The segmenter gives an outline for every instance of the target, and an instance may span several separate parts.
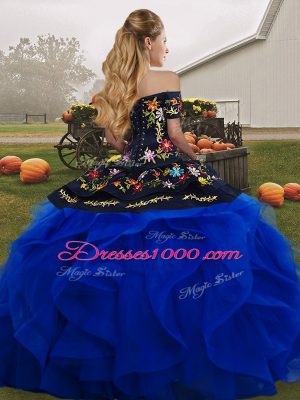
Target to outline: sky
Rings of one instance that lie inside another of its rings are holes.
[[[68,38],[74,37],[79,40],[82,54],[85,58],[85,66],[91,69],[97,74],[97,78],[104,79],[102,64],[113,45],[116,32],[123,24],[129,13],[136,9],[147,8],[158,14],[164,23],[169,51],[164,66],[159,70],[170,70],[174,71],[194,61],[250,35],[256,31],[270,0],[154,0],[150,1],[138,0],[115,1],[93,0],[86,1],[80,0],[0,0],[0,49],[7,54],[9,46],[16,46],[21,37],[28,37],[33,44],[39,35],[53,34],[57,38],[61,37]],[[82,91],[91,86],[92,82],[85,87],[78,88]]]

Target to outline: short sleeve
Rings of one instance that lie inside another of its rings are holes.
[[[165,118],[170,119],[177,118],[181,118],[182,100],[181,95],[181,91],[174,91],[172,92],[166,92],[165,99],[164,110]]]

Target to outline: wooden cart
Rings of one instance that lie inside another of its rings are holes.
[[[109,155],[109,150],[114,150],[106,141],[104,128],[102,128],[92,125],[82,128],[79,123],[67,122],[68,128],[67,132],[54,147],[57,148],[59,157],[63,163],[63,164],[72,169],[87,169],[88,163],[91,159],[96,163],[98,163]]]
[[[197,154],[197,159],[209,163],[216,171],[221,178],[230,184],[230,185],[243,191],[248,191],[250,188],[248,180],[248,154],[250,154],[249,148],[243,146],[242,137],[242,128],[239,123],[228,123],[225,127],[223,118],[200,118],[197,120],[187,120],[182,123],[183,130],[185,131],[189,130],[195,133],[198,137],[204,134],[213,138],[222,138],[224,142],[228,142],[233,143],[236,147],[233,149],[217,151],[218,152],[203,154]],[[181,154],[183,159],[189,159],[185,154]]]
[[[204,134],[216,138],[221,138],[236,145],[235,149],[219,151],[214,153],[202,154],[197,154],[197,159],[210,163],[217,172],[219,176],[233,186],[243,191],[249,189],[248,176],[248,162],[247,157],[250,152],[249,149],[242,145],[242,130],[240,125],[235,123],[229,123],[224,127],[224,118],[201,118],[197,119],[186,119],[181,122],[183,131],[192,131],[199,137]],[[118,154],[112,146],[107,143],[105,136],[105,130],[96,126],[91,125],[82,129],[79,123],[68,122],[68,131],[54,147],[57,148],[60,159],[68,168],[85,170],[93,165],[97,165],[106,158],[113,154]],[[181,155],[184,160],[188,158],[183,152]],[[128,140],[131,136],[131,129],[128,132]]]

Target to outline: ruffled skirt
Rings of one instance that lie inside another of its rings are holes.
[[[9,254],[3,266],[0,284],[0,386],[9,386],[35,392],[46,392],[61,398],[85,399],[154,400],[229,400],[276,394],[275,381],[295,382],[300,379],[300,292],[299,265],[295,262],[296,247],[277,229],[274,210],[269,206],[243,193],[232,201],[178,210],[172,209],[150,210],[139,213],[123,212],[95,213],[73,208],[57,208],[47,199],[32,208],[32,221],[22,233],[9,247]]]

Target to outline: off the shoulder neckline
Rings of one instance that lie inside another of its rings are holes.
[[[140,102],[140,101],[150,97],[154,97],[161,94],[169,93],[173,94],[174,93],[180,93],[180,91],[163,91],[161,92],[155,93],[139,98],[136,102],[136,103]]]

